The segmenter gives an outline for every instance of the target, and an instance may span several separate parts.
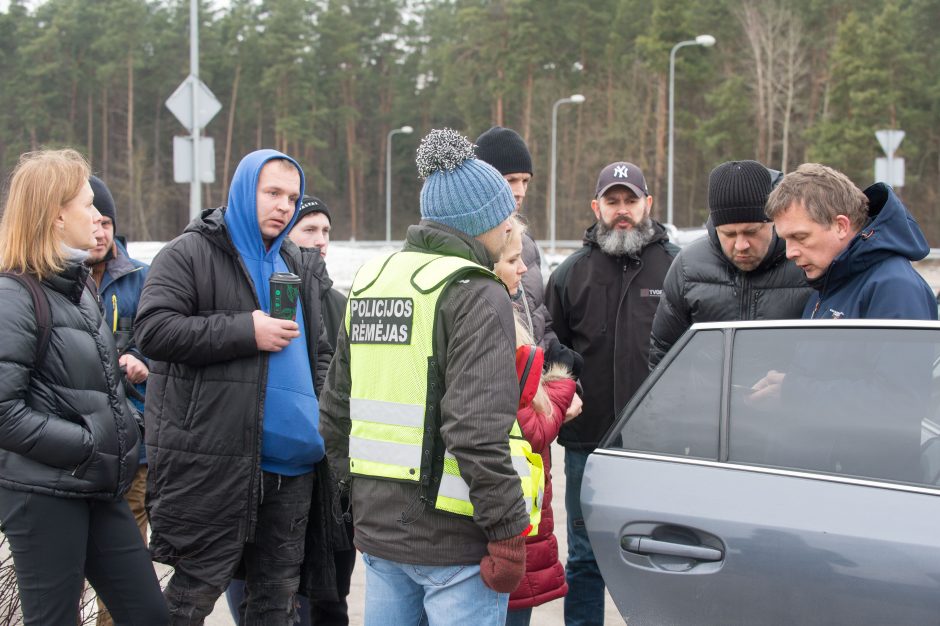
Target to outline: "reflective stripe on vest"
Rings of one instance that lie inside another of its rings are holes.
[[[510,433],[510,449],[513,466],[520,477],[526,509],[529,513],[532,526],[531,535],[537,534],[541,516],[545,479],[543,461],[540,455],[532,451],[531,446],[524,438],[517,420]],[[444,470],[435,504],[436,508],[466,515],[472,515],[473,510],[469,495],[469,486],[460,475],[456,458],[449,452],[445,452]]]
[[[465,259],[414,252],[400,252],[368,262],[362,267],[354,280],[347,305],[345,322],[350,348],[350,471],[354,475],[422,483],[425,494],[433,493],[430,474],[441,476],[434,503],[436,509],[466,516],[474,515],[467,483],[461,476],[456,459],[444,449],[442,469],[431,466],[432,456],[440,457],[441,453],[430,449],[435,434],[425,429],[437,416],[436,372],[428,369],[434,358],[434,327],[440,295],[453,280],[469,275],[480,274],[496,278],[490,271]],[[527,511],[534,530],[539,522],[544,486],[542,459],[524,439],[516,421],[508,438],[514,468],[519,475]]]
[[[359,398],[350,398],[350,416],[352,423],[350,434],[349,450],[351,471],[368,475],[380,475],[401,480],[419,480],[423,438],[424,406],[404,404]]]

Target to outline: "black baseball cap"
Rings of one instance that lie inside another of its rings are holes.
[[[595,194],[595,199],[601,197],[606,191],[615,186],[624,186],[630,189],[640,198],[647,197],[649,193],[644,175],[641,169],[632,163],[620,161],[612,163],[603,168],[598,177]]]

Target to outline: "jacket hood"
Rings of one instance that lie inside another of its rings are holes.
[[[205,209],[185,227],[183,233],[196,233],[204,237],[229,254],[234,255],[239,254],[226,234],[227,227],[224,217],[227,208],[223,206],[218,208]]]
[[[750,271],[759,273],[775,265],[786,258],[786,246],[785,241],[778,237],[776,231],[772,228],[772,238],[766,254],[758,266]],[[735,271],[742,271],[730,261],[724,253],[716,229],[710,216],[706,223],[706,227],[709,239],[717,252],[727,266]]]
[[[846,248],[832,262],[826,273],[810,283],[815,289],[833,288],[846,280],[891,256],[899,255],[911,261],[917,261],[926,257],[930,250],[928,242],[916,221],[890,187],[883,183],[876,183],[863,191],[869,200],[869,222],[855,235]]]
[[[492,270],[494,263],[483,244],[474,238],[462,232],[437,222],[422,219],[419,224],[410,226],[407,231],[404,250],[421,250],[443,255],[464,258]]]
[[[669,241],[668,233],[663,225],[652,219],[652,224],[654,231],[653,237],[646,245],[650,245],[661,242],[664,243]],[[583,244],[589,246],[600,249],[597,239],[597,231],[598,223],[594,222],[585,232],[583,239]]]
[[[235,247],[244,259],[265,259],[274,258],[278,255],[281,243],[287,236],[296,221],[304,189],[304,175],[301,167],[293,159],[282,153],[268,148],[247,154],[240,162],[233,176],[229,192],[227,208],[224,217],[228,232]],[[300,177],[300,193],[295,204],[295,210],[289,222],[272,244],[269,250],[265,248],[258,223],[256,200],[257,185],[261,170],[265,164],[274,159],[284,159],[295,165]]]

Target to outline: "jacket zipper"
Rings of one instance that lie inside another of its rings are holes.
[[[256,522],[255,515],[260,503],[258,492],[261,482],[260,451],[262,443],[263,433],[264,406],[266,390],[266,384],[261,386],[257,408],[259,421],[252,457],[252,463],[253,467],[249,487],[249,504],[246,511],[247,533],[246,542],[253,541]],[[233,250],[239,267],[245,278],[253,299],[256,309],[260,309],[260,302],[253,286],[253,282],[238,251]],[[268,363],[267,354],[259,351],[261,362],[260,380],[267,381],[267,367]]]
[[[739,319],[744,320],[750,319],[748,315],[750,307],[750,301],[752,296],[750,282],[745,272],[737,272],[737,275],[741,278],[740,296],[739,303],[740,301]]]
[[[638,259],[635,260],[637,269],[633,276],[627,279],[627,273],[632,261],[629,257],[623,257],[622,274],[622,281],[627,280],[626,286],[622,286],[614,319],[613,320],[614,347],[613,370],[613,390],[612,405],[614,421],[617,417],[617,384],[618,378],[617,363],[619,331],[618,321],[620,317],[622,307],[625,299],[632,284],[632,279],[638,274],[642,267],[642,262]]]

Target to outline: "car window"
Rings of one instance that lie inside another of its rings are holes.
[[[620,430],[619,436],[612,439],[616,447],[631,450],[709,459],[717,459],[719,444],[719,423],[723,354],[722,331],[701,331],[694,335],[650,388]]]
[[[927,466],[934,455],[940,462],[940,446],[931,454],[929,440],[937,434],[937,380],[933,370],[940,346],[940,333],[931,330],[854,328],[804,328],[742,329],[734,333],[731,367],[729,461],[928,485],[934,481]]]

